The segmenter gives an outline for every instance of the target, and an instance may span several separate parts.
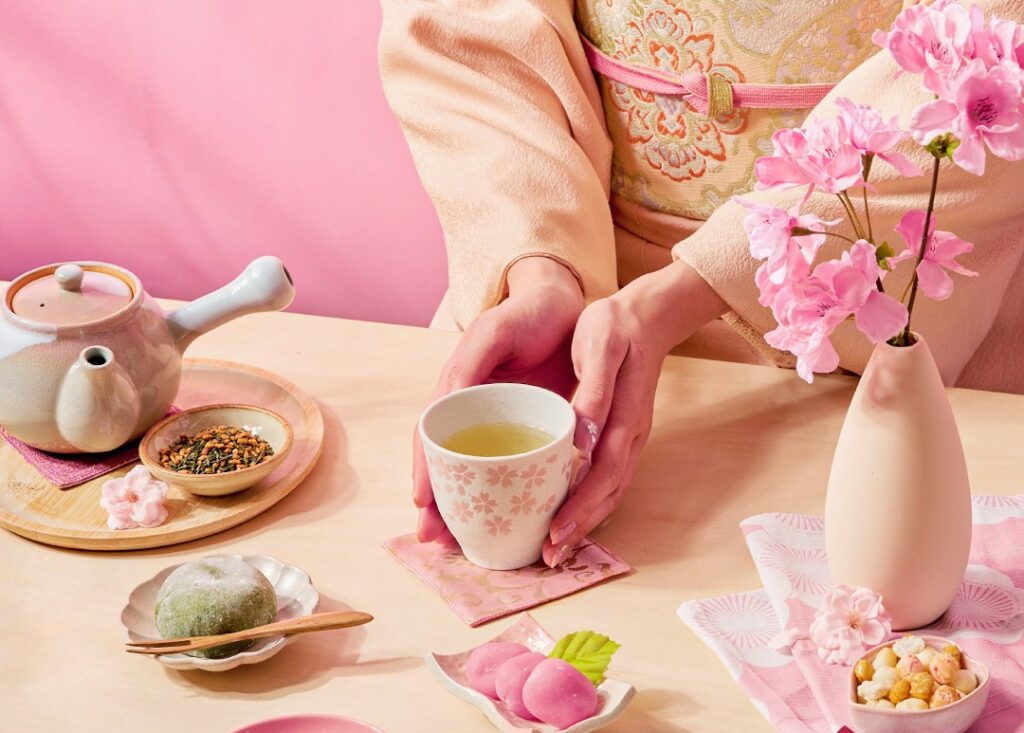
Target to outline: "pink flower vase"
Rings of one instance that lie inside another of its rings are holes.
[[[831,577],[835,583],[869,588],[881,594],[895,629],[920,628],[935,620],[948,608],[964,577],[970,548],[972,525],[970,489],[960,436],[937,367],[926,343],[919,335],[916,343],[908,347],[895,347],[883,342],[875,348],[853,397],[838,442],[829,479],[826,506],[826,540]]]

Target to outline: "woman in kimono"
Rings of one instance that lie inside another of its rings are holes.
[[[808,115],[832,116],[837,96],[869,103],[906,124],[912,110],[927,99],[915,75],[897,75],[895,64],[870,41],[875,29],[888,29],[903,4],[898,0],[405,0],[383,0],[384,22],[379,50],[385,92],[406,134],[418,171],[439,215],[448,248],[450,285],[432,325],[464,331],[440,378],[437,394],[490,380],[531,382],[569,395],[576,386],[577,446],[593,463],[554,521],[543,559],[554,567],[614,509],[632,475],[638,454],[650,431],[654,392],[663,360],[669,352],[791,367],[792,356],[768,348],[762,336],[776,326],[769,310],[758,303],[753,260],[741,221],[748,210],[729,201],[734,195],[787,208],[800,198],[793,191],[752,192],[754,160],[771,152],[772,132],[800,125]],[[983,179],[947,165],[935,209],[941,226],[977,244],[963,263],[983,276],[959,279],[953,297],[942,303],[918,302],[914,324],[928,339],[946,384],[1024,393],[1024,262],[1023,166],[992,158]],[[928,178],[903,178],[886,165],[872,169],[874,230],[891,231],[903,211],[926,200]],[[420,510],[419,537],[425,541],[446,537],[419,446],[414,447],[414,499]],[[843,370],[861,373],[872,346],[846,323],[832,337]],[[803,209],[828,220],[843,217],[837,198],[816,193]],[[980,2],[986,14],[1024,21],[1022,0]],[[731,86],[754,83],[765,98],[752,106],[732,105]],[[665,93],[658,81],[686,79],[690,94]],[[909,144],[902,152],[926,168],[922,152]],[[889,275],[900,293],[910,267]]]

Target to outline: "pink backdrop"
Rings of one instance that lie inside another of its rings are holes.
[[[356,318],[426,324],[444,289],[445,269],[441,234],[434,212],[415,175],[407,148],[381,92],[375,55],[381,14],[376,0],[32,0],[0,0],[0,279],[8,279],[34,266],[60,260],[91,258],[121,264],[136,272],[152,294],[185,298],[201,294],[232,278],[254,256],[273,253],[283,258],[296,279],[298,295],[292,310]]]

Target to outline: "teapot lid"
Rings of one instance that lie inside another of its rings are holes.
[[[107,317],[121,310],[132,301],[134,294],[132,285],[119,275],[115,269],[96,264],[75,264],[71,263],[45,270],[37,277],[23,284],[13,294],[9,302],[12,311],[20,317],[36,322],[61,326],[72,326],[81,325]]]

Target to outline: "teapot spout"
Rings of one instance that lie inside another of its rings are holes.
[[[92,346],[83,350],[64,378],[58,396],[55,415],[58,428],[63,438],[78,450],[89,453],[96,453],[114,450],[129,440],[135,432],[138,425],[140,410],[140,399],[134,384],[121,366],[117,364],[110,349],[104,346]]]
[[[282,310],[290,304],[294,297],[293,280],[279,258],[270,256],[262,256],[250,263],[243,272],[230,283],[217,290],[175,310],[167,316],[167,322],[179,350],[183,352],[195,338],[237,317],[256,312]]]

